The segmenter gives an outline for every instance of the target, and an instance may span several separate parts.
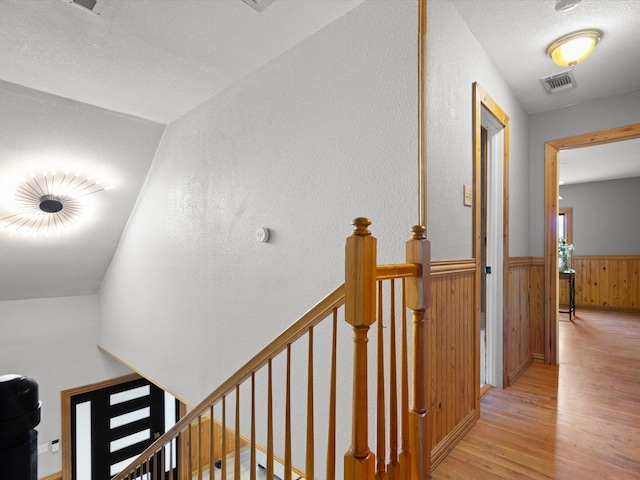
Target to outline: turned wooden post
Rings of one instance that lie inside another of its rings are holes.
[[[346,241],[345,254],[345,319],[353,328],[353,402],[352,425],[352,444],[344,459],[344,480],[373,480],[374,476],[375,458],[368,445],[368,424],[367,347],[369,327],[375,322],[377,261],[376,254],[376,240],[367,228],[371,223],[367,218],[355,218],[352,223],[356,228]]]
[[[422,480],[430,477],[431,473],[431,412],[429,407],[431,403],[430,394],[430,374],[428,342],[428,334],[430,327],[430,322],[426,315],[426,310],[430,305],[431,301],[430,268],[430,244],[425,235],[426,230],[424,226],[419,225],[412,227],[413,236],[406,244],[406,251],[407,263],[421,264],[421,272],[420,276],[407,279],[406,288],[406,298],[407,308],[411,311],[413,328],[412,333],[412,400],[409,414],[410,438],[411,480]]]

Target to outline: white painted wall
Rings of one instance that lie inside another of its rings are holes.
[[[495,100],[510,118],[510,170],[509,174],[510,212],[509,218],[510,256],[524,256],[529,255],[528,222],[529,183],[528,178],[528,115],[513,95],[509,87],[451,4],[445,0],[429,0],[428,6],[428,224],[434,259],[472,258],[472,208],[463,206],[463,184],[473,185],[472,138],[472,83],[477,82]]]
[[[37,428],[39,445],[61,438],[61,416],[60,391],[132,373],[131,371],[98,350],[96,345],[98,332],[98,297],[94,296],[85,296],[0,302],[0,375],[11,373],[21,374],[38,382],[40,399],[42,403],[41,422]],[[61,452],[49,452],[38,457],[38,470],[39,478],[61,471]]]
[[[622,179],[566,185],[560,186],[560,193],[563,198],[560,202],[560,207],[572,207],[574,255],[640,255],[640,208],[640,177]]]
[[[197,403],[306,310],[343,281],[344,238],[351,232],[350,219],[360,215],[373,219],[372,231],[378,238],[379,260],[384,263],[404,261],[404,243],[417,217],[417,1],[387,2],[370,0],[167,127],[149,176],[100,291],[100,344],[188,402]],[[472,254],[472,209],[462,207],[462,185],[472,183],[472,83],[477,80],[511,117],[511,151],[512,219],[512,255],[528,255],[528,118],[448,0],[429,1],[429,227],[434,259],[469,258]],[[254,231],[261,226],[272,229],[272,242],[257,244]],[[318,365],[327,366],[329,361],[317,350]],[[340,385],[340,394],[348,397],[350,385]],[[339,410],[349,416],[350,406],[345,400]],[[341,434],[349,425],[340,424]]]
[[[542,256],[544,252],[544,144],[548,141],[608,129],[640,122],[640,90],[604,98],[560,109],[530,116],[530,157],[531,225],[530,229],[531,237],[531,256]]]

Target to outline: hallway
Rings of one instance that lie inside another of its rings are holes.
[[[560,318],[560,367],[532,364],[512,388],[502,390],[493,388],[481,399],[481,418],[465,438],[434,471],[433,480],[534,479],[587,480],[592,479],[640,479],[640,315],[592,310],[579,310],[571,323],[563,313]]]

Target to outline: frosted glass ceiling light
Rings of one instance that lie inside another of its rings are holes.
[[[547,49],[546,53],[557,65],[565,67],[572,67],[586,59],[591,53],[604,34],[598,30],[582,30],[562,37],[553,42]]]
[[[12,235],[16,233],[35,236],[54,232],[58,233],[71,227],[77,227],[87,214],[89,205],[89,197],[94,194],[112,188],[103,186],[102,182],[94,180],[91,176],[83,175],[79,172],[75,173],[56,173],[56,170],[45,170],[37,174],[31,173],[28,177],[19,182],[15,189],[11,208],[6,212],[0,212],[4,217],[0,218],[0,227]]]

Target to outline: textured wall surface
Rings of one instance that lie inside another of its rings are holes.
[[[196,403],[312,305],[343,281],[344,238],[351,232],[350,221],[355,216],[371,217],[381,264],[404,260],[404,243],[417,217],[417,45],[417,2],[366,2],[334,23],[167,127],[144,189],[106,277],[100,295],[100,344],[185,400]],[[527,116],[448,1],[430,2],[429,107],[429,226],[434,259],[471,257],[472,209],[462,207],[462,185],[472,183],[472,83],[477,80],[512,118],[512,177],[514,205],[526,205],[528,197]],[[514,218],[512,247],[518,255],[528,253],[528,208],[521,208]],[[272,229],[272,240],[266,244],[255,242],[255,230],[261,226]],[[451,63],[452,51],[463,60]],[[349,403],[341,403],[340,410],[349,412]]]
[[[557,110],[530,116],[530,163],[531,255],[540,257],[544,252],[544,145],[547,141],[610,129],[640,122],[640,90],[634,92],[600,99]]]
[[[516,100],[505,82],[449,1],[429,1],[428,20],[428,170],[428,224],[434,259],[472,258],[472,208],[463,206],[463,184],[473,185],[472,136],[472,85],[475,81],[495,100],[510,118],[510,256],[528,255],[529,248],[528,231],[528,207],[529,195],[528,172],[528,114]]]
[[[404,244],[416,215],[416,86],[415,3],[367,2],[265,67],[167,127],[146,185],[101,290],[101,344],[187,400],[197,402],[293,321],[343,280],[344,239],[351,231],[350,220],[358,215],[373,219],[372,231],[378,238],[381,261],[401,261],[404,257]],[[270,243],[257,243],[254,231],[262,226],[272,230]],[[180,355],[153,355],[153,351],[171,351]]]
[[[32,378],[38,383],[42,418],[37,430],[39,434],[38,444],[46,444],[55,439],[61,439],[61,416],[60,391],[128,374],[130,370],[98,350],[96,346],[98,331],[98,299],[96,295],[46,299],[24,300],[0,302],[0,328],[3,333],[0,337],[0,375],[13,373]],[[54,453],[50,452],[38,456],[38,475],[42,477],[61,471],[61,452]]]

